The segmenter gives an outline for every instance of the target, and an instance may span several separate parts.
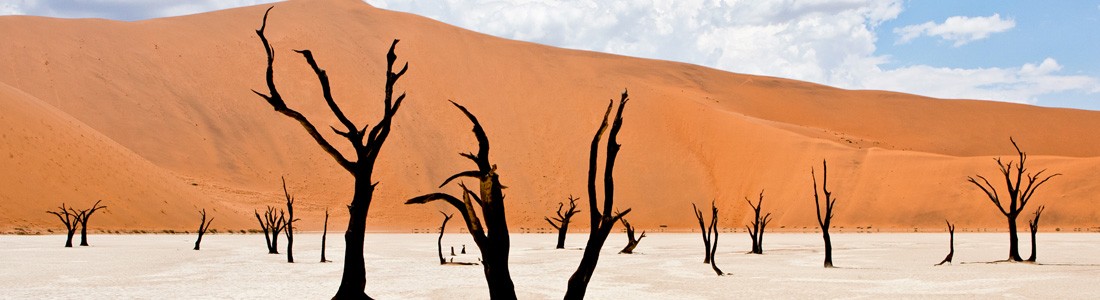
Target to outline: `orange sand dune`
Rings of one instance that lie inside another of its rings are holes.
[[[1003,227],[1003,219],[980,192],[964,181],[968,174],[996,175],[992,157],[1015,154],[1007,138],[1013,136],[1032,155],[1031,168],[1063,173],[1037,193],[1033,203],[1047,205],[1044,229],[1093,227],[1100,211],[1094,201],[1100,186],[1092,177],[1100,168],[1100,112],[965,100],[941,100],[883,91],[851,91],[784,79],[736,74],[685,64],[563,49],[491,37],[408,14],[380,10],[354,0],[280,2],[272,12],[267,33],[276,50],[276,80],[289,105],[310,117],[318,126],[339,124],[322,100],[315,76],[294,49],[311,49],[332,80],[333,93],[348,115],[360,124],[376,122],[380,115],[386,48],[399,37],[398,60],[410,63],[410,70],[396,88],[409,93],[378,163],[376,177],[380,181],[367,229],[403,231],[438,227],[436,210],[452,210],[442,205],[405,206],[403,200],[424,193],[457,190],[454,186],[435,188],[448,175],[472,167],[456,153],[477,147],[466,119],[446,101],[451,98],[469,107],[486,127],[506,191],[509,222],[517,231],[547,228],[542,219],[570,194],[584,196],[588,143],[608,102],[626,88],[633,99],[627,107],[616,173],[617,207],[635,209],[628,217],[638,227],[684,229],[694,226],[689,203],[719,202],[723,227],[740,227],[749,220],[745,198],[766,190],[765,210],[775,213],[771,229],[816,227],[809,170],[828,158],[831,189],[839,199],[835,226],[892,229],[939,229],[946,218],[966,227]],[[322,210],[332,209],[334,230],[342,229],[353,181],[291,120],[276,113],[249,89],[263,89],[264,53],[255,32],[266,5],[178,17],[131,22],[84,19],[68,20],[33,17],[0,17],[0,32],[8,42],[0,43],[0,73],[4,136],[0,141],[1,180],[0,229],[59,227],[42,211],[62,201],[84,205],[102,197],[111,208],[97,223],[104,229],[189,229],[197,225],[195,208],[217,208],[215,229],[240,229],[252,227],[251,210],[281,203],[280,175],[298,198],[303,230],[320,230]],[[325,133],[341,150],[351,150],[335,134]],[[584,217],[573,228],[587,228]]]

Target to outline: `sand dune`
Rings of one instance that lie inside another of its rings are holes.
[[[322,100],[316,78],[294,49],[311,49],[331,78],[336,101],[359,123],[375,123],[380,115],[386,51],[391,39],[400,38],[398,61],[409,61],[410,71],[396,87],[409,93],[378,163],[376,177],[380,182],[367,228],[400,231],[437,226],[434,211],[444,206],[404,206],[404,199],[432,191],[448,175],[471,167],[456,154],[477,147],[466,120],[446,100],[460,101],[480,117],[492,143],[491,159],[499,166],[507,196],[508,216],[513,228],[545,228],[542,218],[570,194],[584,196],[588,143],[609,100],[628,88],[632,99],[626,111],[616,175],[620,207],[632,207],[631,222],[643,228],[689,229],[692,225],[689,203],[716,199],[723,210],[722,227],[739,227],[747,221],[748,207],[742,199],[766,190],[765,210],[775,212],[774,229],[815,226],[809,170],[828,158],[831,188],[839,199],[836,226],[892,229],[939,228],[946,217],[964,227],[1002,227],[1003,219],[981,193],[964,181],[968,174],[997,174],[991,157],[1015,154],[1007,138],[1012,135],[1031,155],[1032,168],[1064,173],[1035,194],[1034,204],[1048,204],[1044,229],[1093,227],[1100,214],[1092,202],[1100,187],[1092,178],[1100,168],[1100,112],[967,100],[942,100],[882,91],[852,91],[785,79],[735,74],[692,65],[556,48],[486,36],[413,15],[381,10],[354,0],[280,2],[272,12],[267,32],[276,50],[276,80],[289,105],[303,112],[319,126],[338,124]],[[99,225],[108,229],[189,229],[197,207],[218,207],[214,229],[240,229],[249,226],[252,209],[281,202],[280,175],[298,196],[303,230],[320,229],[320,211],[333,209],[335,228],[341,228],[353,181],[291,120],[277,114],[249,89],[263,89],[264,51],[254,34],[266,5],[131,23],[89,19],[69,20],[34,17],[0,17],[0,31],[9,42],[1,44],[0,79],[6,137],[0,140],[3,185],[0,229],[58,227],[43,211],[64,200],[79,204],[103,197],[112,208]],[[339,149],[350,150],[335,134],[326,133]]]

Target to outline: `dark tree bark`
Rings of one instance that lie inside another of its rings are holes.
[[[1031,235],[1031,243],[1032,251],[1030,257],[1026,260],[1029,262],[1036,262],[1037,248],[1036,236],[1038,229],[1038,225],[1041,214],[1045,210],[1045,206],[1040,205],[1037,209],[1034,215],[1034,219],[1029,222],[1030,231]]]
[[[953,235],[955,226],[948,221],[944,220],[946,221],[949,232],[950,240],[949,244],[950,248],[949,254],[939,263],[935,266],[943,265],[945,263],[951,263],[953,258],[954,250],[954,242]]]
[[[259,225],[264,233],[265,241],[265,245],[270,254],[273,248],[270,234],[270,229],[268,225],[258,212],[254,210],[254,213]],[[271,207],[268,207],[268,213],[270,213]]]
[[[694,213],[698,221],[700,228],[705,248],[704,259],[703,264],[709,264],[711,260],[712,255],[711,250],[711,242],[709,229],[708,225],[706,225],[702,211],[701,212],[693,202],[692,204]]]
[[[373,169],[381,149],[391,130],[392,120],[405,98],[405,93],[393,98],[393,87],[398,80],[408,69],[407,63],[396,73],[393,67],[397,57],[394,51],[398,40],[394,40],[388,51],[383,116],[376,126],[368,132],[366,126],[359,127],[345,115],[332,97],[328,76],[324,69],[320,69],[310,50],[294,50],[302,55],[318,77],[326,103],[343,126],[343,130],[330,126],[336,134],[346,139],[354,149],[354,153],[358,160],[352,161],[330,144],[307,118],[296,110],[289,108],[276,88],[273,74],[274,50],[264,34],[270,7],[265,13],[261,27],[256,31],[265,49],[267,57],[266,80],[268,93],[253,91],[265,100],[278,112],[300,123],[320,147],[325,151],[343,168],[355,178],[353,199],[348,206],[350,216],[347,230],[344,237],[346,245],[341,285],[333,299],[371,299],[365,292],[366,279],[363,252],[366,220],[376,184],[372,179]]]
[[[287,209],[287,216],[283,225],[284,230],[287,240],[287,257],[288,263],[294,263],[293,254],[293,223],[299,220],[294,217],[293,203],[294,205],[295,200],[288,192],[285,182],[285,178],[282,178],[282,180]]]
[[[480,196],[467,188],[464,183],[459,182],[462,200],[445,193],[435,193],[419,196],[406,201],[406,204],[422,204],[437,200],[443,200],[457,209],[462,217],[470,234],[482,253],[482,263],[491,299],[516,299],[515,289],[508,268],[508,257],[510,249],[510,242],[504,207],[504,197],[496,168],[489,160],[489,142],[486,134],[475,116],[464,107],[451,101],[473,124],[473,132],[479,144],[479,153],[459,153],[476,164],[477,169],[457,173],[444,180],[440,187],[445,186],[453,180],[465,177],[476,178],[479,182]],[[484,217],[484,227],[477,213],[479,207]]]
[[[704,243],[706,248],[705,253],[706,256],[704,262],[710,264],[718,276],[729,275],[716,266],[715,256],[717,249],[719,232],[717,227],[718,209],[717,209],[714,201],[712,201],[712,211],[710,225],[704,225],[705,223],[703,214],[694,203],[692,203],[694,212],[701,226],[702,230]]]
[[[626,218],[622,218],[621,221],[627,232],[628,244],[618,253],[623,254],[632,254],[634,249],[636,248],[641,239],[646,236],[644,230],[635,240],[635,228],[630,224]]]
[[[263,219],[257,212],[254,212],[258,221],[259,221],[261,228],[264,232],[267,243],[269,254],[279,254],[278,249],[278,238],[280,234],[286,227],[285,212],[281,210],[277,210],[271,206],[267,206]]]
[[[571,195],[569,196],[570,206],[566,211],[562,211],[564,205],[563,202],[559,202],[559,206],[556,213],[558,215],[552,219],[546,216],[545,219],[551,226],[559,231],[556,246],[557,249],[564,249],[564,245],[569,224],[572,216],[581,211],[576,209],[575,201],[580,199],[575,198]],[[557,224],[554,224],[556,220]]]
[[[443,221],[440,228],[440,233],[437,242],[440,264],[443,265],[448,264],[444,257],[442,250],[442,239],[444,235],[447,222],[453,217],[453,214],[449,215],[441,211],[440,212],[444,217]],[[455,256],[453,247],[451,247],[451,256]]]
[[[580,263],[577,269],[568,281],[567,291],[563,299],[583,299],[589,282],[597,266],[600,252],[608,236],[616,223],[632,210],[628,208],[624,211],[613,214],[614,206],[614,185],[613,172],[617,156],[621,146],[617,141],[617,136],[621,129],[623,121],[623,113],[625,106],[629,100],[628,91],[623,91],[607,140],[603,183],[604,193],[604,198],[602,214],[597,205],[596,180],[599,144],[602,135],[608,125],[608,118],[615,102],[610,102],[601,124],[594,136],[590,148],[590,155],[588,173],[588,185],[590,221],[590,234]]]
[[[760,191],[758,202],[754,205],[747,198],[745,199],[753,210],[754,212],[754,219],[750,228],[747,224],[746,228],[752,241],[752,247],[750,253],[755,254],[763,254],[762,244],[765,227],[770,221],[770,217],[771,213],[768,213],[761,217],[761,213],[762,201],[764,197],[764,192]]]
[[[968,177],[968,181],[981,189],[990,200],[1006,218],[1009,231],[1009,261],[1023,261],[1019,254],[1017,227],[1016,221],[1019,214],[1023,211],[1038,188],[1052,178],[1062,174],[1055,174],[1043,177],[1045,169],[1033,174],[1027,173],[1026,164],[1027,155],[1019,148],[1014,139],[1010,139],[1018,154],[1019,162],[1009,161],[1005,164],[1000,157],[994,159],[998,166],[1001,174],[1005,180],[1008,202],[1006,207],[996,189],[986,178],[981,175],[975,176],[983,182],[979,183],[975,177]],[[1023,185],[1025,178],[1027,183]]]
[[[81,210],[78,212],[71,207],[69,208],[78,219],[81,227],[80,238],[80,246],[89,246],[87,241],[87,237],[88,221],[92,215],[97,211],[101,209],[105,209],[107,207],[98,205],[102,200],[97,200],[90,209]]]
[[[46,211],[47,213],[52,214],[58,217],[65,227],[67,233],[66,242],[64,247],[71,247],[73,246],[72,242],[78,223],[79,218],[71,212],[69,208],[67,208],[63,202],[57,211]]]
[[[332,262],[328,260],[327,261],[325,253],[327,236],[327,225],[329,216],[329,212],[327,208],[326,207],[325,214],[325,219],[324,223],[322,239],[321,248],[321,256],[320,261],[321,263]]]
[[[197,231],[197,239],[194,246],[193,250],[200,250],[200,246],[202,238],[208,229],[214,218],[212,217],[207,221],[205,209],[202,209],[200,212],[201,218],[199,227]]]
[[[824,268],[833,268],[831,240],[829,233],[833,216],[833,211],[836,199],[832,197],[832,193],[827,188],[827,162],[823,159],[823,177],[821,190],[824,195],[825,208],[824,217],[823,215],[817,187],[817,183],[813,168],[811,168],[811,174],[813,181],[815,204],[815,211],[817,214],[818,223],[822,231],[825,249],[825,255]]]

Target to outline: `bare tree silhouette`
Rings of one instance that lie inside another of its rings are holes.
[[[968,181],[981,189],[990,200],[1006,218],[1008,223],[1009,239],[1009,261],[1023,261],[1019,254],[1017,227],[1016,221],[1019,214],[1023,211],[1038,188],[1052,178],[1062,174],[1055,174],[1043,177],[1045,169],[1033,174],[1027,172],[1026,164],[1028,156],[1018,146],[1016,142],[1010,137],[1011,142],[1018,153],[1019,162],[1009,161],[1005,164],[1000,157],[994,158],[1005,181],[1008,199],[1008,203],[1002,203],[1001,196],[993,185],[983,175],[975,175],[981,182],[973,177],[968,177]],[[1022,183],[1027,180],[1026,186]]]
[[[822,231],[825,249],[825,256],[824,267],[829,268],[833,267],[832,256],[832,247],[829,231],[831,225],[831,221],[833,217],[833,211],[836,199],[832,197],[832,193],[827,188],[827,162],[823,159],[823,173],[821,190],[824,195],[825,210],[823,218],[817,185],[816,176],[812,167],[811,174],[813,181],[815,204],[815,211],[817,214],[818,223]]]
[[[280,209],[276,215],[276,209],[268,205],[263,218],[261,218],[258,211],[254,212],[257,219],[261,227],[264,232],[269,254],[278,254],[278,238],[280,233],[285,227],[285,212]]]
[[[618,213],[612,214],[614,207],[614,183],[613,172],[617,156],[621,146],[617,141],[617,136],[621,129],[623,121],[623,111],[629,99],[628,92],[624,89],[607,140],[603,183],[604,193],[604,200],[602,214],[597,205],[596,180],[599,144],[602,135],[608,125],[608,118],[615,102],[610,101],[601,124],[594,136],[591,144],[588,174],[588,185],[590,221],[590,233],[582,259],[577,269],[568,281],[566,294],[563,299],[583,299],[589,282],[597,265],[601,249],[614,226],[620,219],[630,212],[630,208]]]
[[[325,254],[327,235],[327,227],[329,216],[329,212],[326,207],[325,214],[325,219],[324,223],[322,239],[321,248],[321,254],[320,263],[332,262],[327,260]]]
[[[705,249],[704,264],[709,264],[711,260],[712,255],[711,250],[711,233],[708,231],[709,227],[705,222],[705,220],[702,211],[701,212],[693,202],[692,204],[694,213],[698,221],[701,231]],[[713,200],[712,205],[713,207]]]
[[[954,250],[954,240],[953,236],[955,228],[955,226],[948,221],[944,220],[946,221],[949,232],[950,240],[950,251],[948,255],[940,263],[936,264],[937,266],[942,265],[945,263],[951,263],[953,258]]]
[[[365,292],[366,279],[363,249],[366,220],[376,184],[372,178],[374,165],[384,143],[390,132],[392,120],[405,98],[405,93],[393,99],[393,88],[396,82],[408,69],[407,63],[396,73],[393,67],[397,57],[394,51],[398,40],[393,40],[388,52],[383,116],[376,126],[368,132],[366,126],[359,127],[345,115],[332,97],[329,80],[326,71],[320,68],[309,50],[294,50],[302,55],[315,72],[321,85],[324,98],[330,109],[343,126],[344,130],[329,126],[334,132],[347,140],[355,150],[356,161],[352,161],[330,144],[307,118],[297,111],[288,107],[281,94],[277,91],[273,74],[274,50],[264,34],[268,15],[271,7],[264,14],[262,26],[255,31],[264,46],[267,57],[266,80],[268,94],[253,90],[278,112],[300,123],[320,147],[332,157],[338,164],[355,178],[353,199],[348,206],[350,217],[344,239],[346,243],[342,279],[334,299],[371,299]]]
[[[626,229],[628,240],[628,244],[618,253],[623,254],[633,254],[633,251],[637,246],[641,239],[646,237],[644,229],[641,234],[635,239],[635,228],[630,224],[626,218],[622,218],[620,221]]]
[[[504,197],[495,164],[489,161],[489,142],[486,134],[476,117],[464,107],[451,101],[473,124],[473,132],[479,144],[479,153],[459,153],[476,164],[477,169],[457,173],[444,180],[440,187],[445,186],[453,180],[465,177],[471,177],[479,180],[480,196],[467,188],[465,184],[459,182],[458,186],[462,189],[461,200],[446,193],[433,193],[420,196],[407,200],[405,204],[422,204],[442,199],[456,208],[462,217],[469,232],[482,253],[482,263],[491,299],[516,299],[515,289],[508,268],[508,258],[510,243],[504,207]],[[477,214],[479,207],[485,219],[483,225]]]
[[[67,234],[66,242],[64,247],[72,247],[72,240],[76,230],[76,227],[79,226],[79,218],[71,212],[69,208],[67,208],[63,202],[57,211],[46,211],[47,213],[55,215],[62,222],[65,227]]]
[[[712,211],[710,225],[704,225],[704,217],[702,211],[700,211],[694,203],[692,203],[694,212],[701,225],[701,228],[706,228],[702,230],[703,234],[704,243],[706,247],[706,254],[705,263],[709,263],[718,276],[728,275],[730,273],[725,273],[716,266],[715,256],[717,249],[719,232],[717,226],[718,212],[720,211],[716,208],[714,200],[712,203]]]
[[[101,209],[105,209],[107,207],[98,205],[103,200],[97,200],[91,208],[77,211],[71,207],[69,209],[79,222],[81,227],[80,236],[80,246],[89,246],[87,239],[88,222],[91,216],[97,211]]]
[[[208,221],[205,209],[202,209],[200,212],[201,218],[199,227],[197,231],[197,239],[194,246],[193,250],[200,250],[200,246],[202,238],[207,231],[214,218],[212,216]]]
[[[557,216],[552,219],[549,217],[545,217],[545,219],[551,226],[559,231],[556,246],[557,249],[564,249],[564,245],[569,224],[572,216],[581,211],[576,209],[575,201],[579,200],[571,195],[569,196],[570,206],[566,211],[562,211],[564,205],[563,202],[559,202],[559,206],[557,210]]]
[[[770,217],[771,213],[768,213],[761,217],[762,200],[764,199],[764,193],[762,189],[759,195],[758,201],[755,205],[746,197],[746,201],[754,211],[754,219],[750,228],[747,224],[746,227],[752,241],[752,247],[749,253],[756,254],[762,254],[763,250],[762,245],[763,237],[766,225],[771,222]]]
[[[438,252],[440,263],[442,265],[447,263],[443,255],[442,248],[442,239],[444,235],[447,222],[453,217],[453,214],[448,215],[442,211],[439,212],[445,217],[440,227],[440,232],[439,236],[437,240]],[[452,246],[451,251],[453,257],[454,255],[454,250]]]
[[[282,180],[283,186],[287,209],[287,216],[284,221],[283,227],[287,240],[287,257],[288,263],[294,263],[293,254],[293,223],[299,220],[294,217],[294,212],[293,205],[295,200],[289,193],[286,186],[285,178],[281,178]]]
[[[1045,206],[1039,206],[1034,214],[1034,219],[1029,222],[1030,231],[1031,235],[1031,243],[1032,251],[1030,257],[1026,260],[1029,262],[1036,262],[1036,256],[1037,248],[1036,235],[1038,230],[1038,226],[1039,220],[1041,215],[1045,209]]]

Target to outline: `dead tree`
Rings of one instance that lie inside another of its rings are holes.
[[[437,200],[442,200],[455,207],[462,217],[470,234],[482,253],[482,263],[491,299],[516,299],[515,289],[508,268],[508,256],[510,249],[510,242],[504,207],[504,197],[495,164],[489,161],[489,142],[486,134],[476,117],[464,107],[451,101],[473,124],[473,132],[479,144],[478,153],[459,153],[463,157],[476,163],[477,169],[457,173],[444,180],[440,187],[445,186],[453,180],[468,177],[478,179],[480,195],[468,189],[462,182],[457,183],[461,189],[461,199],[444,193],[435,193],[419,196],[406,201],[406,204],[422,204]],[[477,213],[479,208],[485,219],[483,224]]]
[[[557,210],[557,216],[552,219],[548,217],[544,218],[551,226],[559,231],[556,246],[557,249],[564,249],[564,245],[569,224],[572,216],[576,213],[581,211],[576,209],[575,201],[579,200],[571,195],[569,196],[570,206],[564,213],[562,210],[564,206],[563,202],[559,202],[559,206]]]
[[[261,218],[258,212],[254,212],[257,219],[261,227],[264,232],[269,254],[279,254],[277,250],[278,248],[277,241],[280,233],[285,227],[285,211],[279,210],[277,215],[275,207],[268,206],[263,218]]]
[[[326,259],[325,253],[327,236],[327,225],[329,216],[329,212],[327,208],[326,207],[325,214],[325,219],[324,223],[322,239],[321,248],[321,255],[320,262],[323,263],[330,262],[330,261]]]
[[[704,264],[709,264],[711,260],[712,255],[711,250],[711,241],[710,236],[712,235],[708,231],[709,226],[706,225],[704,217],[702,211],[701,212],[693,202],[692,204],[694,213],[698,221],[700,227],[705,248]]]
[[[78,212],[71,207],[69,209],[78,219],[81,227],[80,238],[81,239],[80,246],[89,246],[87,239],[88,221],[92,215],[97,211],[101,209],[105,209],[107,207],[98,205],[103,200],[97,200],[91,208],[82,210]]]
[[[1008,199],[1008,203],[1003,203],[998,191],[983,175],[975,175],[981,182],[973,177],[968,177],[968,181],[981,189],[989,199],[1007,219],[1009,235],[1009,261],[1023,261],[1019,254],[1017,227],[1016,221],[1019,214],[1023,211],[1038,188],[1052,178],[1062,174],[1055,174],[1043,177],[1045,169],[1033,174],[1027,172],[1026,166],[1027,155],[1018,146],[1014,140],[1010,139],[1018,154],[1019,162],[1009,161],[1005,164],[1000,157],[994,158],[1005,181]],[[1027,181],[1025,186],[1023,180]]]
[[[286,217],[282,227],[283,227],[287,240],[287,257],[288,263],[294,263],[293,254],[293,223],[299,220],[299,219],[294,218],[294,212],[293,205],[295,200],[288,192],[285,182],[285,178],[282,178],[283,186],[287,209],[286,212],[287,217]],[[283,219],[281,215],[279,219]]]
[[[1029,262],[1036,262],[1036,249],[1037,244],[1036,240],[1036,236],[1038,228],[1038,224],[1041,214],[1045,210],[1045,206],[1039,206],[1034,214],[1034,219],[1029,222],[1030,231],[1031,235],[1031,243],[1032,251],[1030,257],[1026,260]]]
[[[825,249],[825,255],[824,268],[833,268],[832,257],[832,250],[829,230],[833,216],[833,211],[836,199],[832,197],[832,193],[827,188],[827,162],[823,159],[823,177],[821,189],[824,196],[825,208],[824,217],[821,208],[819,193],[818,194],[816,176],[812,167],[811,174],[813,181],[815,204],[815,211],[817,214],[818,223],[822,231]]]
[[[200,246],[202,238],[208,229],[214,218],[212,217],[207,221],[205,208],[200,211],[201,218],[199,227],[197,231],[197,239],[194,246],[193,250],[200,250]]]
[[[72,213],[68,207],[67,209],[63,202],[57,211],[46,211],[47,213],[52,214],[58,217],[65,227],[67,235],[66,240],[65,247],[73,247],[72,241],[76,230],[76,228],[79,224],[78,222],[79,218]]]
[[[440,228],[440,232],[439,236],[437,240],[438,253],[441,266],[442,265],[448,264],[444,257],[442,250],[442,238],[443,238],[447,222],[453,217],[453,214],[449,215],[441,211],[440,212],[444,217],[443,221]],[[453,247],[451,247],[451,256],[455,256]]]
[[[583,299],[589,282],[597,265],[601,249],[614,226],[622,218],[630,212],[630,207],[623,211],[612,214],[614,210],[614,185],[613,172],[617,156],[621,146],[617,141],[617,137],[621,129],[623,121],[623,113],[625,106],[629,100],[628,92],[624,90],[611,126],[606,145],[605,164],[603,178],[604,198],[602,214],[597,205],[596,185],[599,143],[603,133],[608,126],[608,118],[615,102],[610,101],[601,124],[594,135],[590,148],[590,155],[588,173],[588,197],[590,217],[590,235],[584,251],[582,259],[577,269],[568,281],[567,291],[563,299]]]
[[[937,266],[942,265],[945,263],[951,263],[953,258],[954,250],[954,241],[953,237],[955,226],[948,221],[944,220],[946,221],[949,232],[950,240],[950,250],[948,255],[940,263],[936,264]]]
[[[706,248],[705,253],[706,256],[704,262],[710,264],[718,276],[728,275],[716,266],[715,256],[717,249],[719,232],[717,228],[718,210],[715,205],[714,201],[712,201],[712,211],[710,225],[704,225],[704,217],[702,211],[700,211],[694,203],[692,205],[696,216],[702,229],[704,243]]]
[[[343,130],[330,126],[335,133],[348,141],[354,150],[357,161],[350,160],[323,137],[317,128],[303,115],[297,111],[288,107],[281,94],[277,91],[273,74],[274,50],[264,34],[270,7],[265,13],[261,27],[256,31],[265,49],[267,57],[266,80],[268,94],[253,90],[278,112],[298,122],[324,151],[330,155],[338,164],[355,178],[353,199],[348,207],[350,217],[344,238],[346,242],[342,279],[334,299],[370,299],[365,292],[366,279],[363,250],[366,220],[376,184],[372,178],[374,165],[382,147],[391,130],[392,120],[405,98],[405,94],[393,98],[393,87],[398,80],[408,69],[407,63],[396,73],[393,67],[397,57],[394,50],[398,40],[394,39],[388,51],[383,116],[376,126],[368,132],[366,126],[358,126],[345,115],[332,97],[329,80],[326,71],[320,68],[309,50],[294,50],[302,55],[318,77],[326,103],[343,126]]]
[[[750,253],[755,254],[763,254],[762,244],[764,231],[766,226],[770,221],[770,217],[771,213],[768,213],[761,217],[761,207],[764,196],[763,191],[760,191],[758,202],[754,205],[746,197],[745,199],[753,210],[755,217],[750,228],[747,224],[746,227],[752,241],[752,247]]]
[[[636,248],[641,239],[646,237],[644,229],[637,239],[635,239],[635,228],[630,224],[626,218],[623,218],[620,220],[626,230],[628,239],[628,244],[618,253],[623,254],[632,254],[634,249]]]

